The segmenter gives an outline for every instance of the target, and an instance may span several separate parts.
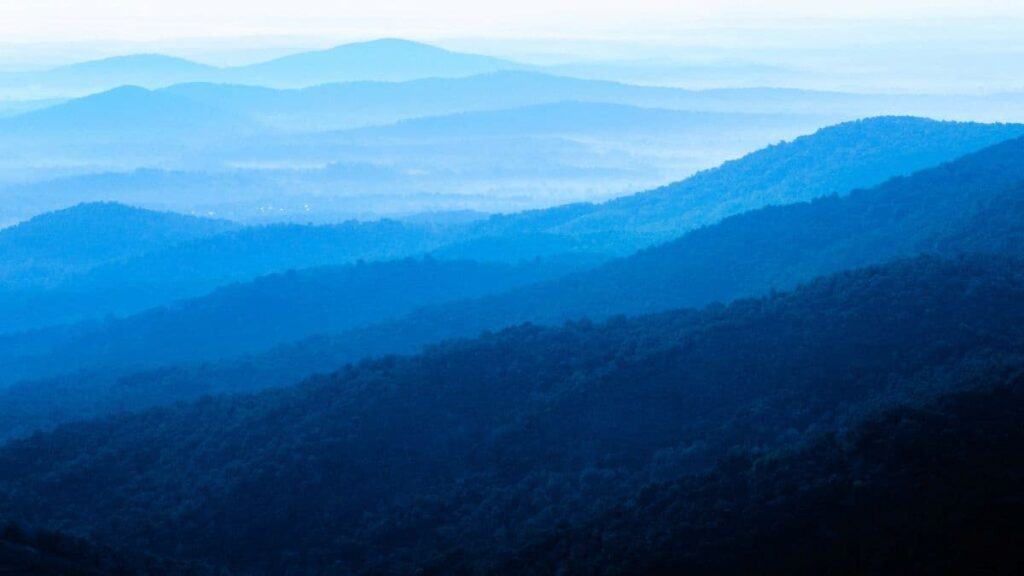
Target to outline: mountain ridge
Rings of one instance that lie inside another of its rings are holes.
[[[350,80],[403,80],[435,76],[456,77],[508,69],[523,69],[529,66],[507,60],[475,54],[451,51],[424,43],[395,39],[381,39],[373,41],[340,44],[327,49],[299,52],[255,63],[235,66],[214,66],[170,55],[149,53],[129,54],[73,63],[45,70],[0,75],[0,87],[36,97],[73,97],[110,89],[123,84],[141,84],[148,88],[160,88],[185,82],[208,81],[223,83],[237,82],[282,88],[312,86],[320,84]]]

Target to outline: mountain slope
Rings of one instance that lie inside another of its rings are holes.
[[[925,399],[964,386],[959,377],[1011,361],[1024,343],[1024,281],[1019,260],[978,258],[953,261],[922,259],[838,275],[790,293],[700,312],[679,312],[600,325],[581,323],[558,329],[522,327],[468,342],[444,345],[418,357],[367,362],[294,388],[255,396],[230,397],[63,428],[0,448],[0,503],[14,518],[42,526],[61,526],[111,544],[211,561],[247,572],[317,571],[407,573],[463,548],[508,553],[563,523],[584,524],[650,482],[706,470],[733,449],[783,447],[852,425],[880,408]]]
[[[35,377],[39,370],[57,375],[68,366],[88,367],[123,366],[149,367],[182,362],[195,362],[254,352],[312,336],[338,334],[356,328],[398,319],[420,307],[502,293],[514,288],[558,277],[588,266],[584,261],[528,261],[515,266],[468,262],[406,259],[398,261],[310,269],[263,276],[248,282],[229,285],[206,295],[116,319],[108,318],[69,325],[0,335],[4,357],[12,364],[2,380],[5,384],[24,377]],[[59,363],[52,362],[53,353],[63,357]]]
[[[604,517],[579,530],[562,530],[518,552],[500,571],[519,574],[638,574],[660,574],[961,573],[1016,574],[1024,564],[1024,536],[1013,520],[1020,512],[1019,488],[1024,460],[1024,381],[1017,367],[983,374],[976,384],[979,389],[947,396],[940,401],[887,412],[840,436],[827,438],[799,450],[736,454],[709,474],[649,487]],[[469,551],[427,574],[472,570],[473,563],[488,560],[483,552]]]
[[[783,205],[875,186],[895,176],[907,175],[1024,134],[1020,125],[941,124],[917,118],[887,117],[854,122],[820,130],[816,134],[758,152],[742,163],[728,163],[715,175],[705,172],[694,178],[642,195],[636,195],[607,203],[598,213],[566,225],[569,230],[602,230],[625,218],[646,223],[640,230],[653,233],[678,231],[680,225],[693,229],[704,223],[767,205]],[[665,213],[677,216],[675,221],[665,219]],[[707,200],[713,195],[717,199],[712,207]]]
[[[58,282],[67,275],[80,274],[90,269],[182,243],[236,229],[236,225],[228,222],[139,209],[112,203],[83,204],[42,215],[12,227],[0,230],[0,253],[5,254],[0,266],[0,287],[14,288]]]
[[[230,226],[220,233],[130,253],[128,257],[101,263],[85,269],[69,270],[47,289],[40,289],[39,281],[30,279],[25,289],[0,294],[0,311],[7,313],[7,322],[0,322],[0,332],[16,330],[25,325],[32,329],[66,322],[77,318],[94,319],[109,314],[130,314],[185,298],[197,297],[229,283],[251,280],[259,276],[304,268],[350,264],[360,260],[387,260],[422,255],[437,246],[441,232],[427,225],[411,225],[386,220],[366,223],[355,222],[318,226],[308,225]],[[18,277],[12,277],[11,285],[17,287]]]
[[[910,118],[881,118],[837,126],[794,141],[760,151],[675,184],[600,205],[579,204],[498,217],[466,226],[452,226],[428,235],[410,228],[409,237],[431,236],[418,248],[388,252],[389,256],[403,257],[429,251],[446,258],[515,262],[522,258],[547,257],[568,253],[624,255],[637,248],[677,237],[691,229],[713,223],[731,214],[769,204],[788,203],[838,193],[937,163],[1020,133],[1024,128],[1017,126],[942,123]],[[360,178],[358,166],[339,166],[301,176],[290,171],[213,174],[170,173],[149,171],[57,181],[54,185],[10,191],[32,202],[44,202],[73,195],[83,198],[95,194],[118,197],[130,202],[191,203],[212,195],[225,202],[239,202],[253,190],[275,197],[274,204],[283,204],[290,188],[301,181],[319,196],[305,201],[318,202],[336,186],[370,187],[376,178],[403,187],[408,181],[390,179],[389,173],[375,170]],[[236,252],[216,237],[217,247],[193,246],[192,254],[153,256],[148,263],[125,264],[124,270],[108,269],[110,280],[79,278],[75,291],[89,291],[90,284],[99,284],[104,292],[125,284],[125,278],[148,278],[152,282],[188,282],[187,274],[223,276],[225,269],[243,269],[256,248]],[[439,138],[431,127],[441,123],[449,133],[452,122],[480,135],[516,130],[523,118],[559,116],[567,107],[578,114],[549,124],[559,131],[578,129],[577,119],[591,120],[609,110],[622,111],[621,107],[578,103],[420,121],[365,133],[382,135],[420,125]],[[778,119],[735,115],[693,116],[681,113],[625,108],[629,122],[645,118],[662,125],[670,120],[697,126],[747,124],[754,118],[768,126]],[[313,249],[290,250],[291,263],[257,268],[252,275],[233,275],[226,280],[242,280],[259,274],[304,266],[344,263],[344,259],[294,258]],[[158,297],[130,306],[132,298],[117,297],[125,306],[103,305],[96,310],[123,313],[168,302]],[[27,300],[17,308],[53,308],[49,323],[90,314],[60,312],[68,307]],[[377,227],[385,244],[401,243],[402,231],[390,223],[363,224],[368,235]],[[232,239],[248,247],[247,236],[280,235],[279,242],[303,243],[297,239],[285,240],[286,228],[242,232]],[[707,129],[688,134],[677,130],[678,138],[702,138]],[[269,240],[260,244],[268,256],[276,250]],[[199,295],[202,291],[173,291],[179,297]],[[217,286],[217,282],[201,283],[207,290]],[[61,303],[80,299],[61,296]],[[179,268],[181,272],[169,273],[167,267]],[[320,234],[312,229],[306,237]]]
[[[141,574],[149,576],[199,576],[219,574],[223,576],[223,572],[198,563],[175,562],[149,556],[139,552],[129,554],[96,546],[85,540],[58,532],[42,530],[29,530],[14,522],[3,522],[0,531],[0,572],[6,576],[91,576]]]
[[[196,380],[208,382],[209,390],[259,388],[287,383],[290,378],[373,355],[417,352],[424,345],[525,322],[556,324],[569,320],[655,312],[765,294],[774,289],[787,289],[825,273],[931,252],[950,255],[974,252],[1024,254],[1024,140],[1015,140],[991,147],[948,164],[845,196],[752,212],[691,233],[678,240],[588,271],[516,289],[504,294],[420,309],[399,319],[292,346],[257,357],[262,360],[240,359],[132,378],[134,396],[146,404],[163,402],[174,396],[166,391],[180,388],[186,398],[197,392]],[[85,392],[97,400],[87,402],[91,414],[98,405],[120,407],[118,377],[126,375],[123,350],[145,347],[146,340],[127,337],[125,347],[98,348],[89,342],[106,331],[103,324],[70,332],[42,333],[32,338],[4,339],[1,349],[10,364],[21,370],[8,372],[8,382],[73,373],[87,365],[100,372],[79,380]],[[8,421],[13,429],[24,430],[26,422],[40,421],[34,407],[21,412],[21,385],[10,392]],[[76,381],[66,375],[51,381],[28,384],[40,390],[71,385]],[[63,412],[74,415],[78,394],[73,394]],[[293,369],[308,365],[310,372]]]
[[[487,245],[508,244],[520,237],[545,236],[555,251],[611,252],[620,255],[670,239],[733,214],[771,204],[783,204],[874,185],[1023,134],[1024,126],[944,123],[912,118],[876,118],[827,128],[789,142],[760,149],[765,143],[811,131],[818,123],[807,118],[734,114],[698,114],[577,102],[422,119],[389,127],[264,139],[241,139],[216,152],[201,147],[204,164],[252,158],[257,169],[166,171],[149,170],[85,176],[5,188],[16,206],[37,211],[59,206],[66,196],[81,202],[96,198],[196,212],[235,213],[240,218],[324,219],[332,205],[362,217],[379,205],[405,206],[430,197],[436,202],[480,203],[479,186],[499,186],[488,209],[508,203],[495,178],[512,186],[544,180],[553,192],[585,182],[606,182],[597,186],[614,186],[616,179],[655,181],[637,166],[653,161],[650,171],[669,164],[666,160],[611,153],[613,149],[627,152],[657,141],[657,148],[680,153],[669,170],[695,169],[758,148],[751,154],[659,189],[626,196],[604,204],[565,206],[497,217],[473,227],[451,251],[452,256],[489,259]],[[152,150],[131,150],[128,155],[152,153],[182,162],[180,149],[163,150],[160,137]],[[317,170],[288,168],[294,163],[310,161],[334,163]],[[455,191],[467,180],[478,185]],[[702,149],[703,161],[688,155]],[[603,143],[596,149],[585,143],[593,140]],[[467,141],[469,136],[494,140]],[[263,162],[279,169],[262,169]]]
[[[494,233],[521,228],[620,246],[625,251],[677,238],[687,231],[711,224],[730,216],[769,205],[789,204],[877,185],[891,178],[915,172],[1024,134],[1024,126],[945,123],[906,117],[885,117],[858,121],[825,128],[811,135],[764,149],[668,186],[568,212],[564,210],[497,217],[479,226],[493,229]]]
[[[1,337],[5,342],[31,342],[41,337],[51,347],[53,334],[68,339],[60,348],[96,347],[78,357],[84,364],[102,365],[113,359],[106,352],[116,350],[118,357],[140,365],[156,365],[187,361],[192,362],[252,352],[312,336],[339,333],[362,326],[394,320],[424,306],[506,292],[511,289],[564,275],[578,268],[574,262],[533,262],[512,266],[467,262],[405,259],[398,261],[307,269],[259,277],[252,281],[225,286],[207,295],[119,319],[69,327],[59,327],[33,334],[14,334]]]
[[[188,60],[159,54],[131,54],[69,64],[46,70],[11,73],[0,75],[0,91],[13,98],[74,98],[111,90],[123,86],[137,86],[153,89],[184,82],[213,81],[220,71],[216,68]]]
[[[45,72],[30,75],[31,81],[37,82],[49,89],[74,91],[81,90],[103,91],[120,85],[129,85],[153,88],[184,82],[193,82],[214,76],[217,68],[188,60],[159,54],[135,54],[124,56],[118,56],[62,66]]]
[[[32,142],[31,138],[90,137],[103,141],[110,138],[127,137],[154,139],[172,134],[184,138],[210,138],[213,132],[230,133],[252,131],[247,121],[228,109],[207,106],[163,91],[151,91],[133,86],[124,86],[104,92],[66,102],[52,107],[34,111],[0,121],[5,144]]]
[[[679,239],[609,263],[589,271],[473,302],[419,311],[402,320],[338,337],[332,348],[338,357],[348,360],[391,352],[411,352],[428,343],[523,322],[557,323],[573,319],[656,312],[674,308],[700,306],[763,294],[775,289],[787,289],[818,276],[857,267],[930,252],[953,254],[976,252],[1024,254],[1024,201],[1024,138],[995,145],[950,163],[844,196],[831,196],[810,202],[756,210],[686,234]]]

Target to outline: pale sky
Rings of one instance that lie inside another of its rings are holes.
[[[401,36],[427,38],[557,36],[575,37],[665,33],[691,26],[696,21],[736,18],[833,18],[837,19],[994,18],[1024,18],[1024,0],[539,0],[282,0],[0,0],[0,36],[3,42],[140,41],[180,38],[263,36],[267,35],[359,37]]]

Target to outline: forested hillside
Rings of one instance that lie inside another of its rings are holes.
[[[154,557],[143,552],[127,553],[96,545],[86,540],[50,530],[32,530],[24,527],[15,522],[5,522],[0,525],[0,573],[9,576],[225,576],[227,572],[202,563],[173,561]]]
[[[1015,520],[1023,511],[1019,492],[1024,473],[1024,376],[1021,363],[979,375],[970,391],[953,394],[918,407],[902,407],[872,418],[847,433],[827,436],[801,449],[735,452],[708,474],[647,487],[620,506],[581,529],[555,529],[549,537],[516,553],[497,572],[523,574],[797,574],[1018,574],[1024,567],[1024,533]],[[470,572],[482,555],[466,549],[437,563],[427,574]]]
[[[502,294],[426,307],[387,321],[292,345],[257,356],[148,372],[152,368],[173,359],[215,358],[214,350],[242,352],[243,348],[216,342],[218,335],[230,333],[219,323],[207,323],[208,340],[193,338],[197,323],[177,325],[181,313],[161,312],[139,318],[5,339],[2,352],[23,371],[11,370],[5,375],[9,384],[20,378],[34,380],[1,393],[9,433],[23,433],[37,425],[64,421],[78,412],[90,414],[121,410],[130,397],[146,406],[217,390],[257,389],[291,383],[294,379],[372,355],[417,352],[422,346],[455,337],[464,337],[524,322],[557,324],[567,320],[653,312],[710,304],[787,289],[823,274],[926,252],[950,255],[975,252],[1024,254],[1020,187],[1024,182],[1024,140],[1003,143],[951,163],[845,196],[752,212],[691,233],[675,241],[589,271],[514,289]],[[64,394],[42,416],[39,395],[50,389],[66,389],[77,382],[81,392]],[[302,311],[282,302],[279,317],[302,318]],[[206,350],[195,350],[193,342],[214,341]],[[59,350],[60,363],[47,355]],[[126,376],[133,368],[147,372]],[[267,346],[276,341],[262,336]],[[89,374],[75,373],[89,367]]]
[[[877,410],[958,390],[1000,367],[1017,367],[1024,336],[1024,278],[1019,259],[991,257],[947,261],[925,258],[833,276],[790,293],[697,312],[679,312],[603,324],[577,323],[558,329],[523,326],[468,342],[445,344],[417,357],[371,360],[294,388],[251,396],[211,398],[198,403],[69,426],[0,448],[0,505],[17,519],[39,526],[57,526],[115,545],[183,558],[206,560],[246,572],[283,574],[328,571],[404,574],[463,550],[485,551],[483,569],[560,526],[588,526],[647,484],[711,470],[715,462],[738,449],[774,450],[847,429]]]
[[[26,247],[24,261],[40,267],[48,256],[54,261],[47,268],[47,279],[54,279],[54,269],[61,269],[64,277],[56,277],[52,286],[19,286],[23,279],[32,282],[32,269],[19,271],[19,276],[10,278],[9,289],[0,293],[0,332],[10,332],[103,317],[110,314],[130,314],[185,298],[201,296],[228,284],[251,280],[259,276],[306,268],[352,264],[359,260],[376,261],[405,258],[425,254],[440,244],[444,226],[405,224],[397,221],[349,222],[333,225],[277,225],[242,227],[229,225],[219,233],[162,245],[146,242],[147,230],[135,232],[127,228],[115,213],[93,220],[90,226],[104,226],[108,237],[118,244],[127,244],[123,257],[97,262],[90,266],[74,268],[74,249],[47,255],[44,247],[32,246]],[[45,236],[51,242],[75,244],[81,236],[86,246],[101,234],[93,234],[89,227],[80,228],[73,222],[65,227],[48,231]],[[69,213],[90,212],[87,206],[70,209]],[[137,245],[124,239],[139,236]],[[162,213],[139,211],[157,217]]]
[[[288,225],[253,226],[232,230],[227,223],[194,220],[196,225],[223,232],[161,244],[146,240],[160,231],[159,222],[171,215],[119,209],[140,223],[135,225],[113,205],[78,207],[40,218],[33,226],[39,227],[64,215],[44,233],[52,247],[23,243],[12,247],[10,265],[0,265],[4,289],[0,294],[0,333],[115,315],[129,314],[184,298],[199,296],[226,284],[293,269],[432,254],[440,258],[514,263],[539,257],[591,263],[682,236],[692,229],[714,224],[727,216],[771,204],[786,204],[849,191],[938,163],[1022,133],[1021,126],[939,122],[910,118],[882,118],[841,125],[752,154],[663,189],[640,193],[607,204],[578,204],[495,217],[480,222],[446,223],[379,221],[312,226]],[[16,193],[34,198],[74,196],[83,187],[136,202],[162,202],[167,198],[216,196],[229,204],[235,192],[261,189],[277,195],[298,178],[327,193],[333,186],[332,175],[368,171],[368,180],[379,180],[386,167],[340,166],[303,177],[290,171],[260,171],[262,175],[166,173],[149,171],[62,181]],[[118,257],[97,261],[85,269],[71,259],[99,239],[123,238],[122,233],[140,241],[117,243]],[[144,219],[152,220],[152,230],[138,229]],[[19,230],[22,226],[0,233],[0,239]],[[154,186],[156,196],[148,197],[143,190]],[[51,249],[71,245],[66,254]],[[709,120],[686,115],[698,124]]]
[[[700,306],[792,287],[822,274],[923,253],[1000,252],[1021,254],[1021,197],[1024,186],[1024,139],[1002,143],[943,165],[889,181],[874,188],[791,205],[758,209],[692,232],[679,239],[609,263],[599,268],[462,307],[417,313],[405,321],[400,333],[412,335],[418,327],[426,334],[435,329],[434,314],[447,318],[442,336],[454,335],[462,321],[468,332],[522,321],[557,322],[576,317],[600,318],[611,315],[654,312],[677,307]]]
[[[194,362],[253,352],[312,336],[337,334],[359,327],[393,321],[421,307],[503,293],[517,287],[558,277],[584,266],[575,262],[526,261],[518,266],[425,258],[307,269],[263,276],[246,283],[235,283],[198,298],[181,301],[124,318],[1,336],[7,351],[19,348],[31,354],[46,354],[62,348],[69,354],[63,361],[84,366],[102,366],[112,364],[158,365],[179,362]],[[18,368],[12,368],[5,378],[19,378]]]
[[[859,188],[870,188],[897,176],[905,176],[1024,134],[1022,126],[940,122],[911,117],[887,117],[862,120],[825,128],[813,134],[755,152],[739,159],[662,188],[575,210],[561,209],[495,219],[480,226],[497,228],[526,226],[533,229],[595,243],[622,254],[657,243],[675,239],[684,232],[715,223],[727,217],[771,205],[785,205],[833,195],[842,195]]]
[[[41,288],[57,284],[73,275],[79,275],[97,267],[123,261],[139,255],[236,229],[238,225],[225,221],[149,211],[112,203],[84,204],[39,216],[15,226],[0,230],[0,285],[5,289]]]

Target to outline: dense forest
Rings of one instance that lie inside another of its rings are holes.
[[[561,276],[586,266],[580,261],[531,261],[512,266],[464,261],[445,261],[426,257],[328,267],[311,268],[261,276],[252,281],[227,285],[203,296],[154,309],[120,320],[115,319],[0,337],[1,342],[52,350],[88,343],[111,351],[140,365],[190,360],[199,361],[256,351],[311,336],[335,334],[363,326],[394,320],[424,306],[497,294],[522,286]],[[83,354],[98,363],[109,361],[112,356],[96,349]],[[6,378],[18,377],[14,370]]]
[[[125,207],[102,208],[91,204],[67,209],[72,224],[43,217],[0,232],[0,244],[7,240],[13,258],[10,267],[23,270],[0,283],[0,333],[10,333],[83,320],[135,313],[181,299],[204,295],[219,287],[264,275],[306,268],[355,264],[358,260],[379,261],[422,255],[438,245],[437,234],[430,226],[414,226],[392,221],[365,223],[356,222],[319,226],[305,225],[231,226],[220,233],[177,238],[158,235],[171,241],[146,247],[144,234],[164,234],[164,226],[156,224],[137,231],[124,216]],[[58,258],[47,263],[48,253],[37,249],[41,237],[53,245],[80,245],[81,258],[75,258],[76,251],[57,252]],[[105,238],[76,223],[97,218],[119,233]],[[198,218],[186,218],[191,227],[211,227],[211,221]],[[124,237],[140,236],[140,243],[134,248],[121,247]],[[152,218],[164,217],[162,213],[141,212]]]
[[[197,403],[63,427],[52,433],[10,443],[0,451],[0,507],[29,524],[58,527],[126,549],[206,562],[247,573],[297,574],[330,572],[406,573],[474,550],[484,555],[473,571],[500,570],[496,563],[558,530],[586,529],[645,487],[709,472],[741,450],[770,453],[832,434],[846,434],[879,410],[926,402],[1019,369],[1024,335],[1024,278],[1019,260],[1003,257],[923,258],[832,276],[795,291],[722,307],[552,328],[522,326],[472,340],[436,346],[421,356],[367,361],[289,389],[252,396],[210,398]]]
[[[74,207],[42,215],[12,227],[0,230],[0,247],[5,257],[0,264],[0,285],[7,289],[50,286],[58,284],[65,278],[102,266],[190,241],[205,238],[237,229],[238,225],[229,222],[139,209],[113,203],[93,203]]]
[[[202,563],[171,560],[160,558],[141,552],[127,553],[96,545],[87,540],[51,530],[35,530],[27,528],[13,521],[0,522],[0,573],[11,576],[226,576],[228,572]]]
[[[1024,374],[1019,364],[978,375],[970,390],[952,394],[917,407],[901,407],[870,418],[849,432],[826,436],[800,449],[734,452],[707,474],[646,487],[623,504],[582,528],[561,527],[515,554],[497,571],[522,574],[918,574],[1019,574],[1024,568],[1024,532],[1017,521],[1023,511],[1019,484],[1024,480]],[[447,557],[425,573],[449,574],[470,571],[480,556],[473,550],[462,550]]]

